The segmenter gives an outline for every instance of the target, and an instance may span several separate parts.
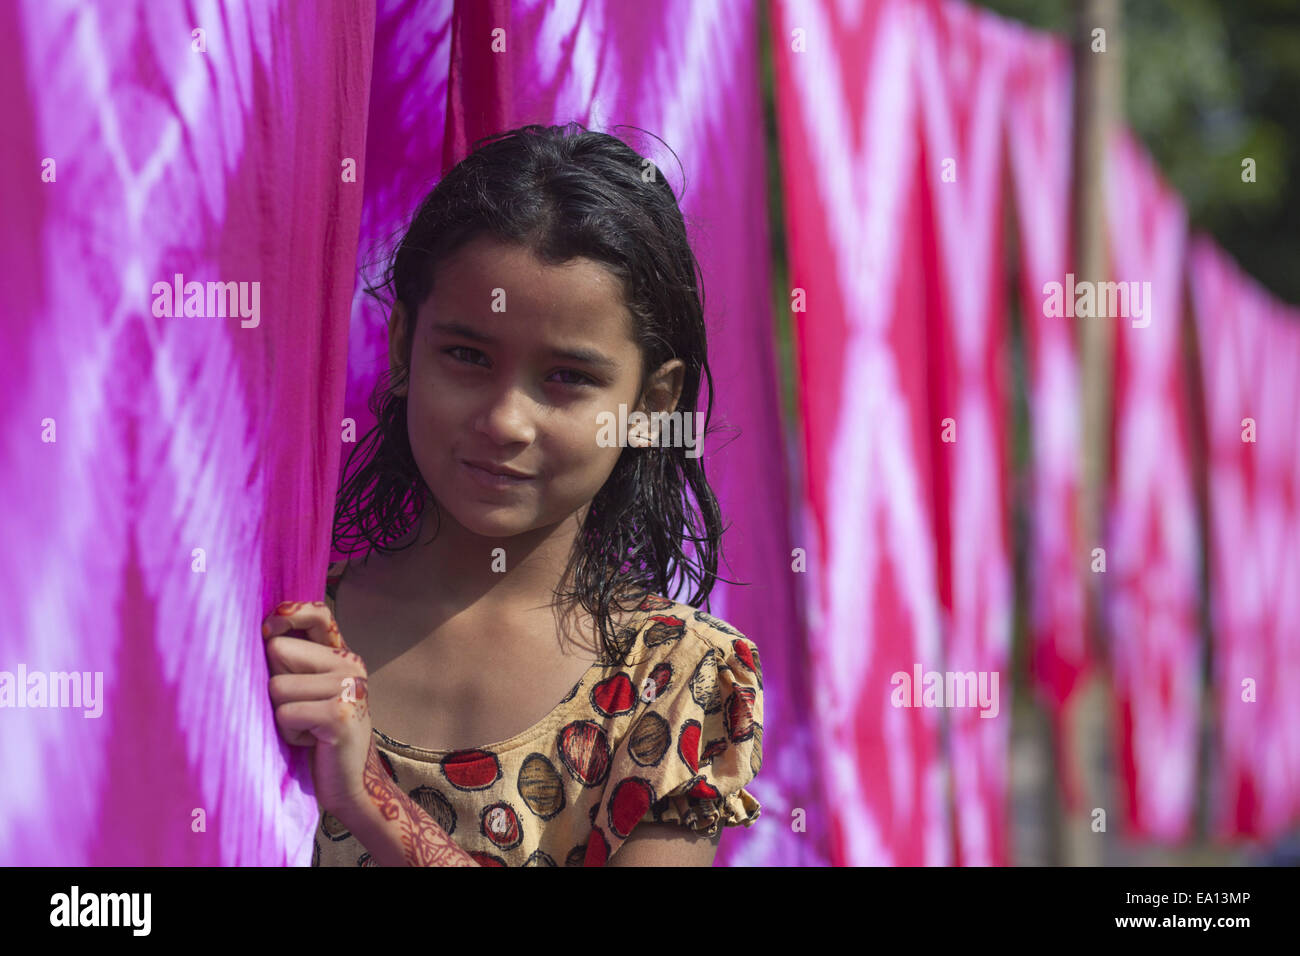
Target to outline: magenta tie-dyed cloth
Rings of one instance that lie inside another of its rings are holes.
[[[276,601],[321,596],[340,450],[339,433],[362,185],[344,173],[363,154],[374,23],[373,3],[158,4],[141,1],[110,4],[0,3],[0,71],[5,89],[0,184],[4,341],[0,354],[3,514],[0,670],[16,675],[24,705],[0,709],[0,863],[13,865],[304,864],[317,814],[304,752],[283,744],[273,723],[260,621]]]
[[[1300,673],[1300,477],[1300,311],[1277,300],[1205,235],[1193,239],[1187,261],[1193,311],[1199,336],[1209,509],[1209,559],[1216,745],[1209,777],[1214,782],[1212,832],[1217,839],[1277,840],[1300,816],[1300,696],[1293,692]]]
[[[1072,66],[1068,44],[1059,37],[1025,31],[1009,81],[1007,115],[1008,154],[1019,241],[1020,296],[1027,350],[1028,404],[1033,449],[1029,493],[1028,563],[1036,572],[1029,579],[1030,665],[1034,690],[1049,714],[1057,757],[1057,784],[1063,803],[1076,812],[1082,808],[1081,762],[1073,742],[1077,691],[1096,663],[1090,655],[1085,634],[1085,567],[1077,556],[1088,553],[1077,517],[1082,489],[1081,435],[1082,417],[1080,354],[1075,321],[1045,306],[1045,289],[1064,283],[1071,268],[1070,172],[1072,148]]]
[[[831,861],[843,865],[947,865],[954,861],[941,715],[934,708],[891,706],[891,677],[921,664],[934,671],[942,651],[936,511],[927,376],[926,294],[934,284],[923,254],[925,204],[920,91],[916,79],[918,5],[903,0],[861,5],[791,2],[774,4],[774,37],[805,37],[816,58],[780,42],[773,46],[791,287],[807,295],[807,308],[792,310],[803,362],[798,391],[803,423],[803,545],[809,556],[810,681],[816,710],[813,754],[828,794]]]
[[[1114,305],[1095,296],[1093,317],[1115,323],[1113,441],[1105,549],[1110,652],[1115,697],[1118,759],[1126,831],[1133,839],[1175,842],[1189,838],[1194,822],[1202,681],[1197,622],[1201,537],[1196,512],[1188,369],[1181,354],[1187,220],[1182,203],[1129,129],[1115,128],[1107,144],[1107,232],[1114,280],[1128,284],[1128,308],[1116,292]]]

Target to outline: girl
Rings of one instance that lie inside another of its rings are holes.
[[[264,624],[277,724],[286,742],[313,747],[313,779],[321,812],[312,865],[712,865],[722,826],[753,825],[761,807],[745,787],[762,765],[762,677],[756,645],[725,622],[697,609],[714,586],[722,527],[698,448],[668,425],[696,412],[702,370],[711,383],[696,263],[674,193],[653,166],[619,139],[571,126],[529,126],[481,141],[425,198],[386,270],[391,385],[370,399],[378,423],[352,454],[360,463],[340,490],[333,543],[345,555],[370,544],[365,560],[330,565],[325,602],[285,602]],[[688,604],[664,596],[678,574],[699,583]],[[631,433],[611,441],[609,423],[630,420]],[[696,547],[698,567],[682,551],[683,537]]]

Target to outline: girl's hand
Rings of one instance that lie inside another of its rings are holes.
[[[367,671],[360,657],[347,648],[327,604],[319,602],[282,602],[262,625],[269,671],[269,691],[281,736],[291,745],[313,747],[312,774],[318,803],[336,817],[364,804],[366,797],[363,776],[372,736],[367,689]],[[292,630],[306,631],[306,637],[283,636]]]

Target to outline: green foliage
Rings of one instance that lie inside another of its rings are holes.
[[[1154,157],[1171,186],[1183,197],[1193,228],[1206,231],[1250,273],[1283,300],[1300,305],[1300,238],[1294,225],[1300,218],[1300,146],[1294,121],[1300,96],[1300,7],[1288,0],[1237,0],[1229,5],[1205,0],[1138,0],[1120,5],[1120,36],[1108,38],[1108,53],[1123,60],[1124,118]],[[1035,27],[1063,34],[1073,31],[1073,4],[1024,0],[983,0],[982,6]],[[1242,182],[1242,159],[1255,159],[1255,183]]]

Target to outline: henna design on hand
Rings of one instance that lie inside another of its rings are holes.
[[[275,607],[272,615],[282,618],[289,618],[300,610],[308,607],[328,609],[329,605],[323,601],[313,601],[309,602],[295,601],[293,602],[283,602]],[[330,647],[347,651],[347,646],[342,637],[336,620],[330,612],[328,625],[326,629]],[[265,636],[268,632],[264,622],[263,631]]]
[[[327,602],[319,601],[306,602],[298,601],[291,602],[283,602],[275,607],[274,613],[278,616],[287,617],[306,607],[328,607]]]
[[[375,744],[372,739],[363,774],[364,786],[371,801],[378,809],[384,820],[397,823],[400,829],[399,840],[407,866],[476,866],[475,861],[453,841],[437,823],[405,793],[395,785],[383,767]]]
[[[346,648],[346,646],[332,648],[332,653],[345,659],[356,663],[363,664],[360,656]]]

